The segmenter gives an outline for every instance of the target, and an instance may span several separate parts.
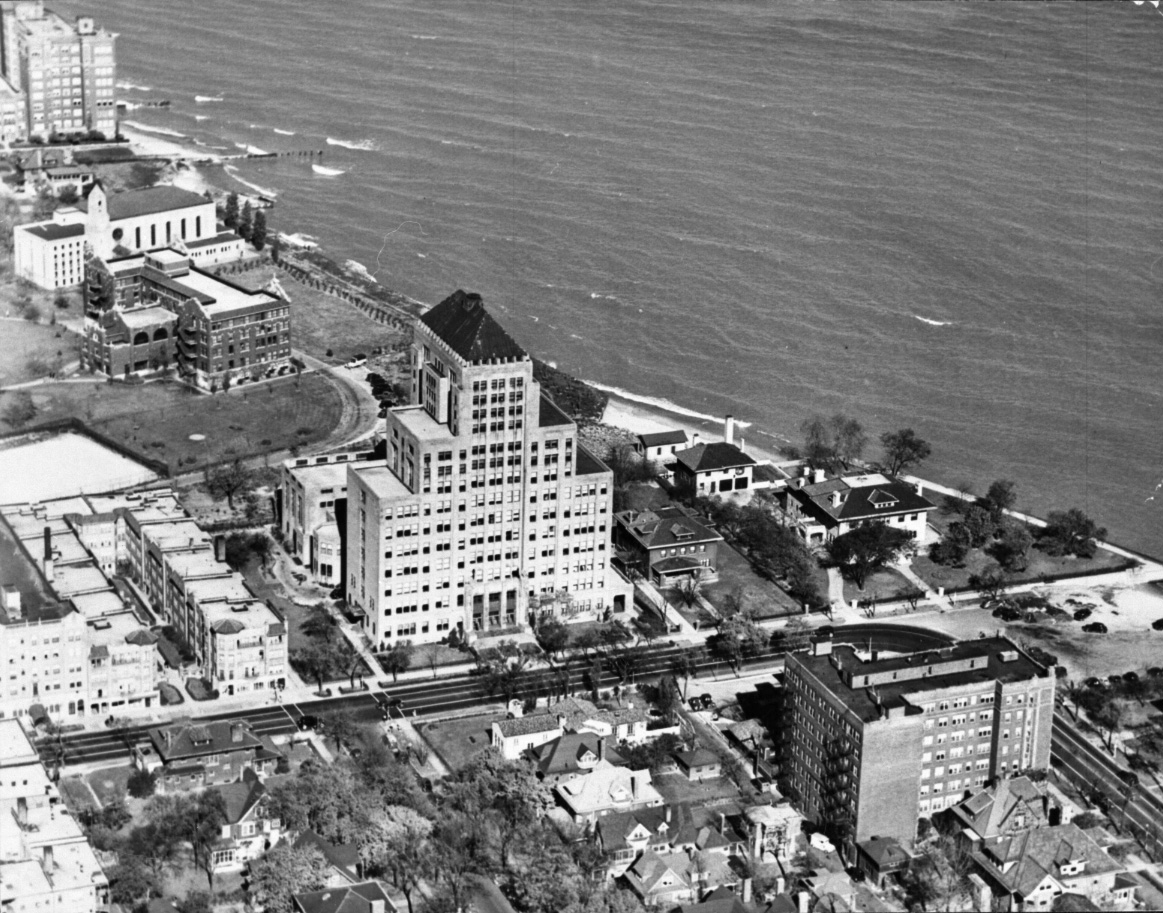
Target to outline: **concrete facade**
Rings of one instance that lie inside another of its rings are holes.
[[[348,466],[347,557],[347,603],[364,614],[363,629],[373,643],[384,645],[400,639],[435,643],[456,629],[463,635],[528,625],[536,619],[558,614],[567,620],[624,610],[630,603],[631,586],[610,567],[612,472],[577,441],[577,426],[541,393],[530,358],[487,313],[479,297],[459,291],[421,317],[414,332],[410,405],[388,410],[386,421],[387,460]]]

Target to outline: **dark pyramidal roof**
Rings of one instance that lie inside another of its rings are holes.
[[[421,321],[459,356],[470,363],[490,360],[525,359],[527,354],[486,310],[479,294],[458,290],[424,314]]]

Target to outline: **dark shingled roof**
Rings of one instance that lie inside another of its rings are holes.
[[[733,444],[722,442],[707,444],[700,444],[677,453],[674,457],[690,470],[696,472],[717,470],[755,465],[756,461]]]
[[[116,221],[207,204],[208,200],[198,194],[170,186],[159,186],[109,195],[107,201],[107,209],[111,221]],[[85,199],[78,201],[77,208],[87,211],[88,205],[88,193]]]
[[[302,893],[294,895],[297,910],[307,913],[371,913],[373,901],[383,901],[384,910],[394,911],[395,907],[379,882],[370,881],[358,884],[330,887],[317,891]]]
[[[850,476],[840,479],[831,479],[799,489],[791,488],[788,492],[801,506],[804,511],[827,525],[834,522],[907,513],[917,513],[933,509],[935,505],[917,491],[915,486],[890,476]],[[833,506],[832,498],[833,492],[840,492],[840,504]]]
[[[686,444],[688,440],[685,430],[673,430],[664,432],[648,433],[638,435],[638,439],[644,447],[662,446],[670,444]]]
[[[46,222],[40,224],[20,226],[26,231],[37,236],[46,241],[54,241],[72,237],[82,237],[85,232],[85,226],[81,224],[64,225],[52,222]]]
[[[486,310],[479,295],[458,290],[421,316],[421,322],[431,330],[459,356],[471,363],[497,359],[526,359],[527,354]]]

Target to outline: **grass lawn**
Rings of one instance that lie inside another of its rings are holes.
[[[472,654],[441,644],[427,644],[423,645],[414,645],[411,666],[412,670],[428,669],[473,662]]]
[[[785,592],[775,584],[757,575],[746,558],[730,545],[723,543],[718,546],[717,557],[718,580],[703,586],[702,593],[705,598],[721,611],[725,597],[734,594],[739,595],[745,606],[751,609],[757,618],[773,618],[801,612],[801,607]]]
[[[1125,558],[1100,548],[1093,559],[1070,557],[1052,557],[1035,548],[1031,550],[1027,569],[1010,577],[1009,582],[1014,584],[1040,581],[1044,578],[1078,574],[1079,575],[1117,569],[1125,565]],[[918,555],[911,564],[914,572],[933,587],[943,586],[947,590],[968,588],[970,576],[980,573],[984,568],[995,563],[992,558],[979,549],[972,549],[966,557],[966,567],[954,568],[936,564],[925,554]]]
[[[103,806],[127,798],[126,782],[135,769],[129,765],[105,768],[89,773],[85,778]]]
[[[418,725],[417,729],[428,744],[451,770],[460,770],[476,755],[491,745],[491,723],[507,718],[504,712],[448,720],[427,722]]]
[[[236,456],[279,451],[323,440],[337,425],[342,409],[341,398],[329,380],[309,373],[298,380],[291,377],[211,396],[194,392],[183,384],[166,382],[136,385],[102,382],[49,384],[33,388],[32,395],[39,414],[29,427],[76,416],[95,429],[142,455],[167,462],[173,470],[181,463],[187,469]],[[204,441],[190,441],[191,434],[205,435]]]
[[[80,337],[62,327],[30,322],[20,319],[0,319],[0,387],[45,377],[51,372],[77,360]],[[0,318],[9,309],[0,305]]]
[[[720,778],[699,782],[690,782],[684,775],[677,773],[667,773],[653,778],[653,785],[668,803],[690,802],[694,803],[726,798],[737,798],[740,794],[738,787],[728,778]]]
[[[69,810],[76,816],[87,810],[97,810],[99,806],[91,790],[83,779],[79,776],[62,778],[59,783],[59,789]]]
[[[294,347],[333,364],[344,364],[357,353],[370,354],[371,349],[377,347],[390,348],[405,341],[405,335],[400,331],[375,321],[351,304],[300,283],[269,265],[237,275],[226,276],[227,280],[259,290],[275,275],[293,303],[294,319],[292,332]]]
[[[908,585],[909,581],[894,568],[881,568],[868,577],[862,590],[858,588],[852,581],[845,579],[843,583],[845,601],[850,605],[853,599],[863,599],[870,598],[878,600],[894,598],[898,590]]]

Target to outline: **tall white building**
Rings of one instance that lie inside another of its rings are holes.
[[[579,443],[576,424],[539,390],[530,357],[487,312],[479,296],[458,291],[422,316],[414,329],[410,405],[389,410],[386,422],[387,460],[349,465],[347,472],[346,596],[372,642],[384,646],[401,639],[435,643],[457,628],[464,635],[527,625],[548,613],[571,619],[624,611],[632,604],[630,584],[610,567],[612,472]]]

